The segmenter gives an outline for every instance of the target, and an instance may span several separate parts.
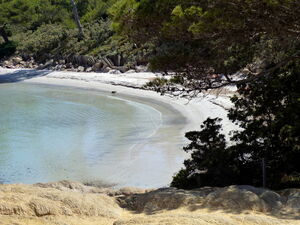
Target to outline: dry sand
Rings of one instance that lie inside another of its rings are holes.
[[[45,70],[40,71],[25,69],[5,69],[0,67],[0,84],[2,79],[3,80],[11,82],[19,81],[33,83],[67,86],[92,90],[97,90],[110,93],[113,91],[117,92],[116,95],[122,97],[122,96],[135,98],[138,99],[143,99],[146,104],[148,100],[152,100],[168,106],[177,110],[186,118],[187,122],[183,132],[195,129],[199,129],[200,124],[208,117],[219,117],[223,119],[223,122],[226,128],[225,132],[237,128],[227,119],[227,112],[225,109],[230,107],[231,104],[227,94],[232,92],[229,88],[227,92],[223,91],[221,95],[216,98],[215,93],[202,95],[192,100],[167,96],[163,96],[159,93],[152,91],[139,89],[148,82],[162,75],[158,74],[152,73],[127,73],[119,74],[97,73],[84,73],[60,71],[49,71]]]

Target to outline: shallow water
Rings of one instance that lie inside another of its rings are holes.
[[[117,98],[107,94],[91,91],[61,87],[36,85],[30,84],[16,83],[14,84],[1,84],[0,89],[0,182],[7,183],[28,183],[56,181],[66,179],[80,181],[96,181],[101,180],[122,185],[130,185],[147,187],[164,185],[170,180],[171,176],[181,165],[183,158],[182,153],[170,149],[169,140],[176,149],[182,143],[178,130],[183,123],[176,114],[163,115],[160,110],[148,104],[123,98]],[[171,137],[165,133],[167,128],[172,125],[176,129],[171,132]],[[164,119],[167,115],[168,119]]]

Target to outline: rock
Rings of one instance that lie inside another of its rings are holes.
[[[33,210],[35,215],[39,217],[42,216],[51,215],[55,215],[59,214],[59,208],[50,200],[45,199],[41,198],[35,198],[31,200],[29,204],[30,208]]]
[[[92,72],[93,71],[92,67],[88,67],[86,70],[86,72]]]
[[[300,214],[300,197],[296,197],[293,196],[289,197],[287,202],[286,205],[287,208],[295,212],[299,212]]]
[[[66,68],[72,68],[73,67],[72,63],[67,63],[66,66]]]
[[[111,71],[110,69],[108,73],[111,74],[121,74],[121,71],[115,69],[111,69]]]
[[[267,190],[258,196],[266,203],[266,204],[268,208],[267,210],[270,211],[278,209],[280,209],[283,205],[284,198],[282,197],[277,193],[272,191]]]
[[[135,68],[137,73],[138,72],[148,72],[148,67],[146,66],[139,65],[141,66],[136,66]]]
[[[23,61],[20,61],[19,64],[23,66],[29,65],[26,63],[28,62]]]
[[[3,66],[7,68],[12,68],[13,66],[12,62],[7,60],[3,62]]]
[[[132,187],[125,187],[118,190],[113,194],[118,195],[123,195],[128,196],[136,194],[144,194],[150,191],[154,191],[152,190],[150,190]]]
[[[65,60],[59,60],[59,64],[63,65],[64,63],[65,65]]]
[[[125,72],[127,74],[133,73],[136,73],[136,71],[132,69]]]
[[[102,70],[102,72],[107,73],[111,70],[113,70],[109,67],[104,67]]]
[[[228,209],[241,211],[244,210],[251,210],[261,212],[266,212],[267,210],[267,206],[265,202],[261,199],[260,199],[258,195],[251,191],[250,190],[242,189],[237,186],[229,186],[231,187],[222,188],[217,191],[211,193],[206,197],[205,201],[205,205],[215,208],[224,208]]]
[[[78,72],[84,72],[85,70],[86,69],[82,66],[79,66],[77,69]]]
[[[111,218],[119,218],[122,212],[122,210],[113,198],[106,195],[106,194],[87,192],[86,193],[71,191],[67,189],[60,190],[49,186],[61,186],[63,183],[57,184],[52,183],[52,185],[45,185],[44,187],[36,185],[32,186],[28,185],[10,185],[0,186],[0,216],[5,215],[12,215],[35,216],[40,217],[52,215],[59,216],[73,215],[82,216],[97,216]],[[77,184],[78,183],[65,182],[64,185],[69,185],[74,188],[78,185],[84,188],[86,186]]]
[[[128,208],[138,212],[152,213],[162,210],[172,210],[181,207],[194,204],[200,204],[204,202],[205,193],[191,191],[179,190],[175,188],[164,188],[148,192],[144,194],[136,194],[130,195],[124,199],[120,199],[120,203],[122,207]]]
[[[101,71],[104,65],[102,62],[97,62],[97,64],[96,62],[92,68],[92,70],[96,72]]]
[[[0,215],[24,215],[26,210],[27,209],[24,209],[21,205],[13,204],[15,203],[5,202],[6,203],[1,202],[0,205]]]
[[[233,186],[221,188],[206,187],[193,190],[179,190],[175,188],[165,188],[154,190],[149,190],[133,188],[123,188],[119,190],[89,186],[76,182],[62,181],[53,183],[28,185],[18,184],[0,185],[0,224],[29,224],[64,225],[68,224],[95,225],[106,225],[110,224],[119,225],[212,225],[220,224],[229,225],[235,224],[252,225],[262,224],[287,225],[299,225],[300,189],[289,189],[277,193],[270,190],[248,186]],[[283,203],[274,212],[274,206],[279,202]]]
[[[286,205],[286,207],[287,211],[291,211],[293,212],[300,213],[300,190],[298,189],[286,189],[288,190],[284,190],[281,194],[287,198]]]
[[[53,65],[54,61],[53,59],[48,61],[44,64],[40,64],[43,66],[39,66],[37,69],[41,70],[44,69],[48,69],[46,68],[51,69],[49,68]]]
[[[12,61],[14,65],[16,65],[20,63],[20,61],[21,63],[23,59],[20,57],[16,57],[12,58]]]

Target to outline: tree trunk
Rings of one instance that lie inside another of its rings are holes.
[[[1,35],[4,40],[6,44],[7,43],[9,42],[9,41],[7,33],[5,30],[5,24],[4,26],[0,26],[0,37]]]
[[[79,33],[79,37],[82,38],[84,37],[83,28],[81,24],[80,19],[78,13],[78,12],[75,1],[74,0],[70,0],[73,10],[73,13],[74,19],[78,28]]]

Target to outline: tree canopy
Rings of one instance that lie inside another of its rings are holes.
[[[188,0],[143,0],[139,1],[127,0],[122,0],[111,10],[114,20],[114,26],[116,30],[138,44],[151,41],[156,47],[150,60],[153,69],[174,72],[185,80],[181,83],[189,90],[204,90],[221,87],[230,84],[237,84],[239,94],[232,98],[234,106],[229,113],[229,118],[241,126],[242,130],[236,132],[232,137],[232,146],[226,146],[225,139],[220,133],[219,119],[207,119],[201,127],[201,131],[190,132],[185,135],[191,142],[184,150],[191,153],[191,158],[185,161],[185,167],[174,178],[172,185],[178,187],[193,187],[211,185],[246,184],[261,185],[262,175],[261,161],[266,160],[269,187],[278,188],[289,186],[300,186],[300,169],[296,160],[300,157],[299,123],[300,107],[299,81],[300,75],[300,0],[198,0],[194,1]],[[224,158],[229,162],[224,164]]]
[[[260,0],[241,1],[231,0],[208,0],[188,1],[177,0],[173,1],[165,0],[144,0],[140,1],[122,0],[111,10],[115,23],[115,28],[135,42],[140,43],[147,41],[154,42],[157,48],[153,55],[151,62],[154,69],[165,71],[175,71],[193,81],[191,89],[197,88],[201,89],[217,87],[222,83],[234,82],[230,75],[244,69],[248,65],[263,60],[265,68],[270,69],[289,62],[292,57],[299,57],[300,13],[300,5],[298,0],[284,0],[280,1]],[[222,78],[211,79],[211,74],[223,74]],[[256,75],[257,71],[250,67],[248,73]],[[196,87],[195,80],[199,81]]]

